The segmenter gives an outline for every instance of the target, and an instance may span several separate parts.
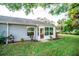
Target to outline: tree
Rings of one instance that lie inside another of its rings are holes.
[[[64,22],[65,24],[64,28],[64,32],[69,32],[73,30],[72,21],[73,20],[69,19]]]
[[[23,10],[26,14],[27,15],[31,12],[33,12],[33,9],[39,7],[39,6],[45,9],[48,8],[50,9],[49,13],[53,14],[52,15],[56,14],[57,15],[63,12],[66,12],[68,9],[68,5],[70,5],[66,3],[62,4],[50,3],[1,3],[0,5],[2,5],[9,9],[9,10],[14,12],[15,11],[19,11],[17,10],[23,9]]]
[[[72,23],[72,26],[75,28],[79,28],[79,4],[77,3],[73,3],[75,4],[71,4],[70,10],[68,11],[70,19],[71,17],[73,21]]]
[[[64,31],[64,24],[65,20],[63,19],[57,21],[59,30],[62,32]]]

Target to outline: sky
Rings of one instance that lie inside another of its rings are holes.
[[[35,8],[33,12],[35,13],[34,14],[32,13],[28,14],[30,15],[25,15],[24,11],[22,10],[17,11],[13,12],[8,10],[5,6],[0,6],[0,15],[6,16],[17,17],[22,18],[33,19],[37,19],[38,17],[42,17],[41,18],[45,17],[51,21],[54,21],[56,26],[57,24],[57,22],[59,19],[66,18],[65,13],[62,14],[57,16],[56,15],[52,15],[48,13],[49,11],[49,9],[44,10],[43,8],[39,7],[36,9]]]

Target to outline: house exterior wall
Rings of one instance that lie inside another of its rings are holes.
[[[22,37],[24,40],[31,40],[30,36],[27,36],[27,27],[29,26],[23,25],[13,25],[9,24],[8,27],[8,31],[9,31],[8,35],[12,34],[14,37],[15,38],[14,41],[20,41]],[[0,24],[0,35],[2,35],[6,37],[7,37],[7,24]],[[35,31],[34,39],[36,39],[36,37],[37,33]],[[36,29],[35,28],[35,30],[36,30]]]
[[[17,41],[20,41],[21,39],[22,38],[26,40],[30,40],[32,39],[28,36],[27,35],[27,27],[29,26],[23,25],[15,25],[9,24],[8,28],[9,26],[9,31],[8,29],[9,33],[8,35],[12,34],[13,35],[15,39],[13,40]],[[45,33],[45,26],[37,26],[39,27],[35,27],[35,29],[34,34],[35,32],[34,39],[35,39],[39,41],[40,39],[40,28],[43,28],[44,29],[44,33]],[[0,24],[0,34],[6,36],[7,36],[7,24]],[[53,35],[51,35],[53,38],[56,38],[56,32],[55,34],[56,31],[54,26],[53,29]],[[50,35],[46,35],[44,34],[44,39],[50,39]],[[39,28],[39,31],[38,30]],[[39,33],[39,36],[38,34]]]
[[[31,40],[30,36],[27,35],[27,28],[30,26],[22,25],[9,25],[9,32],[10,30],[9,34],[13,34],[15,38],[15,41],[20,41],[22,37],[23,38],[26,40]],[[33,26],[35,28],[34,33],[34,37],[32,38],[38,40],[37,34],[36,29],[37,31],[37,28]]]
[[[15,41],[20,41],[22,37],[23,38],[26,40],[31,40],[30,36],[27,35],[27,28],[30,26],[22,25],[9,25],[9,34],[13,34],[15,38]],[[37,31],[37,27],[31,26],[35,28],[34,33],[34,37],[32,38],[38,40]]]
[[[5,24],[0,24],[0,35],[5,36],[7,36],[7,25]]]
[[[9,34],[11,34],[15,37],[15,41],[20,41],[21,39],[22,38],[26,40],[30,40],[30,37],[27,36],[27,30],[25,25],[9,25]]]

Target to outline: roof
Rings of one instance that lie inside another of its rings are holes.
[[[20,18],[16,17],[4,16],[0,16],[0,23],[4,23],[15,24],[20,24],[29,25],[33,25],[40,26],[38,25],[47,26],[55,26],[52,24],[48,23],[35,20],[31,19]]]

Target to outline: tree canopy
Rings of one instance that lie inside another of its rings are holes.
[[[0,5],[2,5],[9,9],[9,10],[14,12],[15,11],[19,11],[17,10],[23,9],[23,10],[26,14],[27,15],[31,12],[33,12],[33,8],[34,9],[40,6],[41,7],[45,9],[48,8],[50,9],[49,13],[53,14],[52,15],[56,14],[57,15],[61,13],[66,12],[69,8],[68,4],[69,5],[70,4],[64,3],[65,4],[61,4],[57,3],[59,4],[53,3],[1,3]]]
[[[74,14],[78,12],[79,12],[78,8],[79,10],[79,4],[77,3],[71,3],[73,4],[69,3],[71,4],[65,3],[1,3],[0,5],[2,5],[9,9],[11,11],[17,11],[21,9],[23,9],[23,10],[26,14],[26,15],[33,11],[33,9],[34,9],[40,6],[41,7],[45,9],[48,8],[50,9],[49,13],[53,14],[51,15],[57,14],[57,15],[62,13],[67,12],[70,14]]]

